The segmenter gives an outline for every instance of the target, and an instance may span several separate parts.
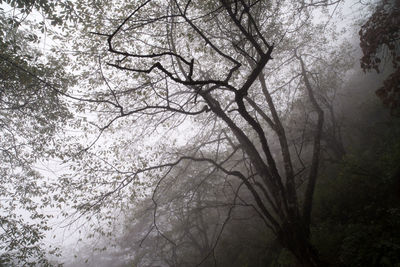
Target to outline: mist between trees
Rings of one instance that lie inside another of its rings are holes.
[[[184,0],[110,1],[37,1],[9,0],[0,2],[1,37],[0,72],[0,266],[352,266],[400,266],[399,206],[400,188],[399,61],[399,2],[386,0],[367,3],[352,1],[280,1],[224,0],[196,1]],[[70,236],[69,245],[60,243],[66,233]]]

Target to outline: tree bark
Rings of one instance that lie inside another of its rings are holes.
[[[312,245],[308,237],[307,229],[302,222],[293,222],[291,223],[287,223],[282,227],[283,231],[279,234],[278,238],[283,246],[287,249],[292,252],[295,257],[297,261],[297,266],[312,267],[323,267],[330,266],[321,260],[319,255],[316,249]]]

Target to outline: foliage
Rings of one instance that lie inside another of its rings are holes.
[[[396,266],[400,260],[400,214],[398,185],[400,169],[399,121],[382,119],[374,110],[358,119],[364,123],[358,130],[351,129],[357,125],[343,115],[356,114],[353,100],[345,107],[341,96],[352,61],[353,51],[330,22],[341,1],[267,1],[213,0],[204,2],[176,0],[118,1],[62,1],[0,0],[0,140],[0,265],[49,266],[48,254],[60,255],[58,249],[46,250],[43,242],[50,217],[44,211],[47,207],[73,208],[71,213],[62,210],[62,215],[87,223],[94,256],[90,257],[85,248],[72,264],[154,266],[295,266]],[[398,108],[399,62],[398,50],[399,18],[398,1],[382,0],[361,29],[362,69],[379,71],[383,60],[390,57],[394,71],[376,93],[393,112]],[[71,170],[53,183],[40,175],[35,166],[40,160],[61,159]],[[53,38],[64,43],[54,45],[50,54],[44,55],[36,48],[41,41],[40,33],[49,32],[54,25]],[[42,23],[28,18],[31,13],[44,16]],[[75,118],[71,124],[70,106],[75,108]],[[80,75],[76,85],[73,75]]]
[[[400,239],[399,226],[399,190],[398,163],[400,159],[400,145],[398,137],[400,133],[400,125],[397,119],[386,118],[384,121],[380,120],[367,124],[369,135],[358,134],[359,142],[347,146],[350,153],[345,157],[340,165],[335,167],[337,171],[328,168],[318,188],[316,199],[315,221],[313,228],[313,240],[323,256],[334,266],[397,266],[399,260]],[[370,114],[368,118],[375,118],[376,114],[381,112],[377,106],[372,108],[376,111]]]
[[[50,264],[47,259],[47,253],[58,254],[58,249],[45,250],[43,240],[45,233],[49,228],[47,222],[51,216],[45,214],[42,210],[48,204],[49,185],[35,169],[35,164],[39,159],[45,160],[55,155],[54,137],[59,131],[60,126],[71,116],[60,95],[70,82],[62,66],[50,57],[44,58],[34,45],[40,40],[35,32],[26,29],[34,29],[37,24],[31,24],[18,17],[11,16],[2,9],[0,15],[0,134],[0,195],[1,199],[0,208],[0,253],[1,263],[6,265],[45,266]],[[45,12],[51,13],[55,4],[49,5],[43,1],[34,1],[30,4],[26,1],[12,1],[8,4],[17,5],[25,17],[35,8],[43,8]]]
[[[86,1],[77,1],[77,13],[82,19],[78,34],[75,30],[68,33],[72,48],[80,51],[75,58],[74,70],[82,73],[80,86],[74,92],[76,98],[82,100],[77,106],[79,112],[96,111],[96,116],[87,116],[88,123],[83,125],[88,143],[71,162],[71,169],[77,171],[62,178],[60,184],[65,198],[74,201],[73,206],[78,214],[100,221],[112,222],[115,208],[126,210],[139,199],[152,199],[154,214],[154,235],[165,240],[152,243],[163,244],[160,254],[173,255],[187,237],[181,238],[183,230],[171,231],[170,226],[176,223],[167,213],[174,214],[174,208],[185,210],[174,203],[175,199],[183,199],[183,204],[191,203],[178,191],[180,179],[198,180],[221,179],[230,187],[227,193],[232,209],[243,206],[253,209],[264,224],[265,232],[272,231],[281,244],[291,250],[303,265],[322,265],[309,241],[309,230],[313,195],[322,153],[324,122],[329,120],[325,114],[335,90],[327,82],[344,75],[348,69],[330,39],[338,37],[326,22],[330,19],[328,6],[337,5],[340,1],[303,2],[293,1],[208,1],[206,5],[191,1],[153,1],[129,4],[124,1],[104,2],[98,6]],[[286,118],[296,100],[306,107],[303,111],[308,117],[307,122],[299,125],[300,131],[290,133]],[[201,176],[187,177],[185,172],[174,172],[192,165],[199,165]],[[218,247],[215,238],[208,247],[208,260],[212,261]],[[314,23],[314,14],[326,15],[325,20]],[[192,206],[188,206],[183,215],[190,217]],[[307,136],[300,134],[306,128]],[[104,232],[99,226],[98,233]],[[93,132],[86,131],[90,126]]]
[[[366,22],[362,25],[359,33],[360,37],[360,45],[362,49],[363,55],[361,59],[361,67],[365,70],[375,69],[379,73],[379,67],[382,66],[384,61],[391,60],[393,71],[386,79],[382,87],[376,91],[377,96],[382,99],[383,103],[389,108],[393,114],[397,114],[400,106],[400,58],[399,49],[400,27],[400,5],[399,1],[383,0],[378,3],[375,10]]]
[[[63,25],[67,21],[77,20],[73,15],[73,5],[71,1],[65,0],[62,1],[52,0],[0,0],[0,4],[7,4],[11,7],[19,12],[23,15],[21,20],[16,19],[16,17],[9,17],[8,20],[13,20],[18,26],[25,23],[24,21],[30,13],[35,12],[39,12],[43,14],[48,21],[50,21],[51,25]],[[39,23],[40,28],[44,33],[46,27],[43,23]]]

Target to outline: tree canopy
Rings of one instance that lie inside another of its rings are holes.
[[[127,6],[122,2],[109,7],[99,6],[97,12],[88,12],[89,7],[82,1],[82,16],[89,23],[82,28],[85,37],[89,31],[92,42],[88,43],[82,37],[74,47],[82,49],[97,44],[92,65],[98,67],[98,87],[84,93],[84,98],[99,114],[101,120],[99,140],[109,132],[114,135],[117,130],[135,123],[135,135],[148,135],[161,128],[171,129],[184,127],[183,121],[189,120],[198,125],[194,130],[200,131],[186,145],[175,152],[157,153],[152,165],[148,159],[138,165],[123,161],[137,149],[129,136],[124,149],[119,141],[111,144],[107,151],[113,149],[121,155],[114,160],[106,151],[99,161],[86,162],[79,167],[86,169],[83,178],[79,175],[74,178],[91,182],[87,186],[98,195],[83,196],[87,203],[78,207],[86,211],[102,205],[107,199],[107,203],[127,203],[123,194],[133,194],[144,179],[152,186],[154,210],[154,230],[174,245],[173,240],[157,226],[158,205],[156,196],[160,185],[167,179],[176,179],[170,173],[178,166],[193,164],[204,166],[208,173],[216,172],[232,185],[232,205],[236,206],[237,201],[255,210],[281,243],[296,255],[301,264],[313,266],[321,264],[309,241],[312,200],[320,162],[323,130],[325,117],[323,100],[329,104],[329,90],[325,95],[314,93],[327,85],[322,84],[325,69],[332,66],[330,60],[338,60],[332,74],[338,76],[346,71],[335,52],[322,54],[319,50],[322,45],[329,51],[328,39],[321,32],[330,30],[325,21],[314,23],[311,19],[316,8],[325,13],[325,8],[338,2],[302,3],[287,1],[268,2],[222,1],[211,1],[205,4],[175,1],[147,1]],[[279,104],[296,100],[304,102],[311,124],[300,126],[311,131],[307,139],[288,134],[285,115],[292,107]],[[76,68],[92,58],[86,54],[82,54]],[[251,197],[246,200],[240,198],[243,190]],[[99,172],[106,174],[112,173],[112,183],[107,175],[99,177]],[[109,190],[98,185],[107,183],[112,185]],[[120,14],[121,5],[131,12]],[[307,143],[307,152],[297,149]],[[91,149],[99,145],[103,147],[105,143],[97,141]],[[102,17],[94,16],[98,12],[104,12]],[[276,140],[275,147],[270,146]]]
[[[58,249],[49,250],[43,245],[52,217],[46,210],[58,208],[65,225],[75,229],[73,235],[87,227],[87,237],[96,252],[90,261],[85,246],[75,260],[65,259],[66,265],[143,266],[348,266],[373,262],[377,265],[396,262],[399,239],[389,237],[396,233],[399,205],[383,200],[385,194],[377,193],[373,203],[357,185],[369,192],[375,186],[383,192],[394,185],[398,173],[394,163],[398,157],[398,120],[382,115],[374,103],[362,110],[356,100],[370,99],[366,92],[362,98],[348,85],[354,77],[355,50],[337,23],[344,0],[304,1],[215,0],[205,1],[177,0],[103,1],[1,1],[0,52],[0,180],[0,224],[0,265],[52,265],[49,254],[60,255]],[[380,1],[370,17],[359,25],[362,54],[361,68],[379,70],[381,59],[388,55],[394,70],[377,93],[393,112],[397,106],[397,2]],[[44,174],[37,166],[43,161],[62,166],[66,171],[59,175]],[[359,122],[368,111],[375,138],[362,135],[368,127]],[[366,237],[365,232],[374,237],[374,245],[360,244]],[[387,123],[386,130],[378,131],[380,121]],[[363,252],[357,253],[352,246],[360,246]],[[51,36],[50,43],[46,45],[46,33]],[[381,215],[383,222],[373,223]],[[380,143],[380,137],[391,141]],[[387,49],[389,55],[380,54]]]
[[[27,17],[33,9],[40,10],[49,15],[53,15],[55,4],[44,1],[31,2],[23,1],[5,1],[17,10],[18,15],[9,11],[6,6],[0,8],[0,120],[0,195],[1,199],[0,210],[0,221],[1,229],[0,236],[1,264],[14,265],[35,266],[39,264],[45,266],[49,264],[42,241],[49,227],[47,223],[50,216],[42,212],[42,208],[48,204],[48,183],[34,167],[39,158],[43,160],[55,156],[54,136],[60,131],[61,127],[71,115],[64,101],[60,99],[60,95],[70,83],[62,65],[50,57],[45,58],[35,46],[39,42],[38,33],[34,30],[40,28],[37,24],[29,21]],[[57,84],[57,90],[53,85]]]

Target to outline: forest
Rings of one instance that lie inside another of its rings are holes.
[[[0,0],[0,266],[199,267],[400,266],[400,0],[394,0],[112,0]]]

